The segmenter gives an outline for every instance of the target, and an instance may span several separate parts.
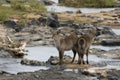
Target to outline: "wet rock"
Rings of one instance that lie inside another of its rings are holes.
[[[43,0],[44,4],[47,5],[53,5],[55,2],[48,0]]]
[[[47,64],[56,65],[59,63],[59,58],[57,57],[52,56],[48,59]]]
[[[12,28],[17,32],[19,32],[21,29],[19,25],[14,21],[10,20],[6,20],[8,21],[4,21],[4,24],[8,27]]]
[[[71,14],[74,12],[72,11],[65,11],[66,13]]]
[[[73,26],[74,22],[75,21],[68,20],[70,21],[61,21],[60,23],[60,27],[64,27],[65,25],[65,27],[69,26],[67,27]]]
[[[13,57],[13,53],[8,52],[10,51],[3,50],[1,47],[0,49],[0,57],[5,58],[12,58]]]
[[[87,69],[89,70],[85,70],[84,73],[86,73],[90,75],[97,75],[95,76],[99,75],[101,79],[102,78],[106,78],[108,75],[107,71],[108,72],[116,71],[116,69]]]
[[[81,10],[77,10],[76,13],[78,14],[82,13]]]
[[[38,18],[38,23],[40,26],[44,26],[48,24],[45,23],[47,23],[47,19],[45,17],[42,17]]]
[[[30,24],[33,25],[38,25],[38,21],[37,20],[33,18],[34,19],[32,19]]]
[[[95,43],[94,41],[94,44],[100,44],[104,45],[104,40],[112,39],[116,39],[117,37],[117,35],[110,29],[112,28],[106,27],[96,27],[97,29],[96,37],[94,39]],[[106,45],[107,45],[107,44],[106,43]]]
[[[56,13],[52,13],[48,15],[47,20],[47,25],[53,28],[55,28],[59,27],[58,15]]]
[[[108,71],[107,73],[107,77],[105,77],[109,80],[119,80],[120,78],[120,70],[116,71],[118,70],[113,70],[115,71]]]
[[[47,64],[44,62],[33,60],[23,59],[22,61],[21,59],[21,64],[34,66],[45,66]]]
[[[104,58],[102,57],[106,58],[115,59],[120,59],[120,53],[119,55],[120,51],[119,49],[115,49],[107,51],[99,49],[93,48],[89,50],[89,53],[92,54],[96,55],[96,56]],[[107,64],[106,61],[105,63]]]
[[[52,56],[48,59],[47,64],[56,65],[59,63],[59,57],[53,56]],[[65,63],[70,63],[71,60],[72,62],[72,58],[70,56],[64,55],[63,60]]]
[[[92,43],[97,44],[98,44],[102,45],[102,41],[111,39],[115,39],[116,38],[112,35],[107,34],[104,34],[97,36],[94,38],[94,42]]]
[[[118,39],[105,39],[107,40],[102,40],[101,43],[101,45],[106,46],[119,46],[120,44],[120,40]]]
[[[114,36],[115,36],[117,35],[113,32],[111,28],[107,27],[96,27],[97,29],[96,37],[97,36],[104,34],[108,34]]]
[[[17,58],[15,57],[20,58],[22,57],[26,54],[20,53],[18,53],[12,50],[8,50],[3,48],[0,48],[0,57],[5,58]]]

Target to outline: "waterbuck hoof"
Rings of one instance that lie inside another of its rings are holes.
[[[88,60],[86,63],[89,64]]]
[[[62,65],[64,63],[60,62],[59,61],[59,65]]]

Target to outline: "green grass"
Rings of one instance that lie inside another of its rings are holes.
[[[25,0],[11,0],[11,2],[10,2],[12,6],[12,8],[17,10],[31,12],[45,12],[46,10],[45,6],[37,2],[39,1],[35,0],[29,0],[29,2],[25,2]]]
[[[0,23],[8,19],[12,16],[17,15],[17,16],[21,16],[27,12],[16,10],[13,9],[13,8],[2,6],[0,6]]]
[[[10,3],[11,7],[3,6],[2,5],[0,2],[0,23],[1,23],[6,20],[10,18],[10,17],[15,15],[16,16],[20,17],[22,19],[24,14],[35,13],[36,13],[36,14],[41,12],[45,12],[46,10],[45,6],[37,2],[37,0],[28,0],[30,1],[26,3],[25,0],[6,0]]]
[[[101,8],[110,7],[114,7],[116,4],[115,0],[61,0],[61,4],[74,7],[94,7]]]

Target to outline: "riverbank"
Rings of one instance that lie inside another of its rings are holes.
[[[99,13],[73,13],[75,12],[71,13],[73,12],[69,13],[70,12],[60,13],[58,14],[59,18],[63,20],[69,20],[73,21],[77,23],[90,24],[97,25],[110,26],[112,28],[119,28],[120,23],[119,14],[119,9],[116,9],[111,11],[105,12],[107,11],[102,11]]]
[[[100,80],[98,79],[103,80],[109,80],[112,79],[110,80],[119,79],[120,78],[119,75],[114,75],[117,74],[120,72],[120,71],[114,71],[114,70],[106,72],[108,73],[107,77],[108,76],[107,78],[103,78],[103,77],[98,75],[99,77],[98,78],[94,77],[94,74],[93,76],[89,74],[85,73],[78,72],[78,73],[68,71],[66,72],[67,71],[62,71],[53,69],[51,70],[45,70],[44,72],[44,70],[33,72],[35,73],[30,72],[32,73],[21,73],[16,76],[17,75],[13,75],[5,74],[8,76],[4,76],[6,75],[4,74],[0,76],[0,80],[24,80],[22,79],[31,80],[49,80],[47,79],[52,80],[62,80],[60,79],[65,80]]]

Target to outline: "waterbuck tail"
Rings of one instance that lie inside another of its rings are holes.
[[[86,42],[84,38],[79,38],[78,41],[78,45],[79,49],[84,49],[85,48],[85,44]]]

